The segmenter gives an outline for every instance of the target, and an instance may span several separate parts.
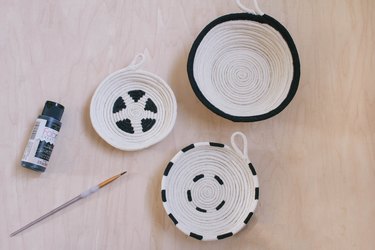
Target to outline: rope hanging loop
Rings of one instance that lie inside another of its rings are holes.
[[[145,54],[141,53],[140,53],[136,55],[133,60],[129,65],[127,68],[129,69],[136,70],[138,69],[144,64],[145,60]]]
[[[257,0],[253,0],[253,5],[254,3],[255,10],[249,8],[244,5],[241,1],[242,0],[236,0],[236,2],[240,9],[242,9],[242,10],[251,14],[258,15],[262,15],[260,16],[264,15],[264,13],[260,8],[258,4]]]
[[[236,152],[237,153],[248,162],[251,162],[249,161],[248,152],[248,146],[247,139],[246,135],[241,132],[237,131],[238,132],[233,133],[231,137],[231,143],[232,147]],[[237,144],[235,140],[236,137],[240,137],[242,141],[243,145],[243,150],[241,151]]]

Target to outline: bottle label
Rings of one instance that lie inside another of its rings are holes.
[[[22,158],[22,161],[32,163],[43,167],[47,167],[48,162],[50,158],[60,127],[57,125],[57,127],[51,126],[52,128],[48,127],[52,124],[47,125],[47,120],[41,119],[37,119],[28,143]]]

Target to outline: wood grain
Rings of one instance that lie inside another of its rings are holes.
[[[198,101],[190,87],[186,71],[187,56],[193,40],[205,25],[218,16],[239,11],[234,1],[220,0],[148,0],[53,0],[0,0],[0,157],[2,164],[0,171],[0,215],[0,249],[7,249],[279,249],[375,249],[375,76],[375,2],[371,0],[297,0],[281,1],[259,0],[262,9],[285,25],[292,35],[299,50],[302,68],[300,87],[294,100],[282,113],[272,119],[255,123],[232,123],[212,114]],[[185,145],[198,141],[212,140],[228,144],[231,133],[237,130],[245,132],[249,139],[249,153],[259,174],[261,189],[259,206],[250,224],[236,236],[219,242],[201,242],[185,236],[173,225],[163,210],[159,192],[162,173],[166,164],[175,153]],[[148,59],[144,68],[159,75],[167,81],[175,92],[178,103],[178,119],[172,134],[159,144],[140,152],[122,152],[107,145],[94,131],[89,120],[89,103],[95,88],[107,74],[127,65],[136,53],[143,52],[146,47]],[[20,167],[20,160],[34,122],[46,99],[58,101],[66,106],[62,129],[48,169],[44,174],[38,174]],[[16,237],[8,238],[9,233],[96,183],[123,170],[129,171],[124,178],[85,200],[54,216]],[[245,5],[251,5],[251,1],[244,1]]]

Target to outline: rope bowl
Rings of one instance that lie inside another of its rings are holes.
[[[208,142],[200,142],[189,145],[176,154],[166,167],[162,180],[161,189],[161,197],[166,213],[179,230],[187,235],[199,240],[221,240],[236,234],[248,223],[254,212],[259,198],[259,186],[256,172],[247,155],[247,142],[244,134],[237,132],[232,135],[232,147],[220,143]],[[234,141],[235,136],[241,136],[244,143],[243,153],[239,150]]]
[[[292,100],[297,90],[300,76],[300,63],[298,53],[292,38],[286,28],[273,18],[263,13],[259,8],[255,0],[256,12],[245,7],[237,0],[237,4],[246,12],[226,15],[214,20],[203,29],[194,42],[189,55],[187,67],[188,74],[191,85],[198,99],[208,108],[215,113],[227,119],[238,122],[249,122],[267,119],[281,112]]]
[[[140,53],[129,66],[113,73],[106,77],[98,87],[93,95],[90,107],[90,116],[92,124],[97,133],[108,143],[114,147],[123,150],[131,151],[143,149],[155,144],[165,138],[171,131],[175,123],[177,111],[177,106],[175,97],[170,87],[159,77],[149,72],[138,69],[144,61],[144,56]]]

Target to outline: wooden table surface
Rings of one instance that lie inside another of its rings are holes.
[[[375,14],[375,0],[291,0],[287,1],[259,0],[260,8],[286,26],[292,35],[299,51],[301,62],[301,80],[297,94],[289,106],[276,117],[258,123],[233,123],[213,114],[198,101],[189,85],[186,69],[187,56],[193,41],[204,26],[215,18],[228,13],[240,12],[234,0],[158,0],[92,0],[88,1],[78,0],[0,0],[0,157],[2,164],[0,171],[0,221],[0,249],[254,249],[375,249]],[[166,164],[182,146],[195,142],[211,140],[229,144],[230,135],[237,130],[243,131],[249,139],[249,153],[258,172],[261,189],[259,206],[249,225],[234,237],[214,242],[202,242],[183,235],[165,214],[160,197],[160,182]],[[134,152],[125,152],[112,148],[95,133],[89,119],[89,105],[93,92],[106,75],[129,64],[135,54],[146,50],[147,59],[143,69],[156,73],[168,82],[176,95],[178,106],[178,117],[173,132],[163,141],[145,150]],[[61,131],[47,172],[40,174],[20,167],[20,160],[34,122],[47,99],[61,102],[66,107]],[[107,188],[13,238],[9,238],[9,233],[102,180],[123,170],[127,170],[128,174]],[[244,1],[244,5],[251,6],[252,1]]]

